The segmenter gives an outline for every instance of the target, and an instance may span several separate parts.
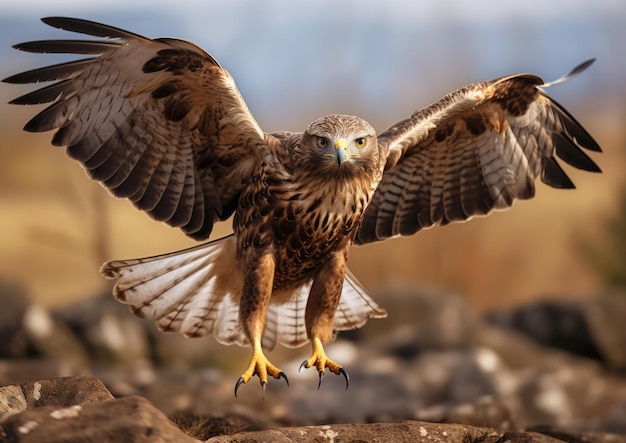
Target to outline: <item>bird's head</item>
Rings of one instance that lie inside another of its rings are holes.
[[[379,167],[379,150],[375,131],[369,123],[359,117],[343,115],[329,115],[320,118],[311,123],[304,132],[298,155],[303,162],[310,168],[314,168],[319,171],[337,171],[343,174],[357,173],[363,170],[368,170]]]

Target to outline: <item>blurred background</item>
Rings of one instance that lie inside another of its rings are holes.
[[[78,37],[43,25],[38,19],[51,15],[73,16],[99,21],[151,37],[178,37],[192,41],[210,52],[232,74],[258,122],[266,131],[301,130],[312,120],[327,113],[359,114],[380,132],[447,93],[466,84],[519,72],[534,72],[549,82],[588,58],[597,57],[596,63],[580,77],[547,91],[582,123],[604,149],[604,154],[592,156],[605,172],[598,176],[564,167],[579,189],[561,192],[539,184],[535,200],[516,203],[513,210],[464,223],[422,232],[415,236],[353,249],[349,267],[374,294],[392,287],[428,286],[458,292],[479,310],[507,307],[540,297],[579,298],[619,281],[624,265],[624,172],[626,165],[626,53],[626,3],[620,0],[503,2],[498,0],[396,1],[226,1],[80,1],[6,0],[0,3],[0,79],[23,70],[67,60],[64,56],[20,53],[10,45],[29,40]],[[43,107],[21,107],[4,104],[33,87],[0,84],[0,108],[0,279],[23,285],[33,298],[47,307],[56,307],[103,292],[110,285],[97,274],[102,260],[160,254],[193,245],[181,232],[152,221],[125,201],[113,200],[100,186],[87,179],[79,165],[65,157],[63,149],[49,145],[52,134],[23,133],[21,127]],[[212,239],[229,233],[229,222],[216,227]]]
[[[141,394],[182,427],[175,414],[185,411],[193,416],[248,417],[242,427],[250,430],[288,424],[376,422],[412,419],[461,423],[504,429],[520,429],[535,425],[553,425],[588,431],[626,432],[626,177],[626,3],[622,0],[526,0],[522,2],[446,0],[221,1],[99,0],[4,0],[0,4],[0,77],[70,59],[66,56],[19,53],[10,46],[27,40],[86,38],[45,26],[38,19],[49,15],[73,16],[102,22],[151,37],[176,37],[191,40],[211,53],[232,74],[258,122],[266,131],[303,130],[311,120],[329,113],[356,114],[366,119],[380,132],[455,89],[474,82],[520,72],[533,72],[550,82],[593,56],[598,61],[579,77],[548,90],[598,141],[605,153],[590,153],[604,173],[587,173],[562,165],[579,189],[560,192],[538,183],[534,200],[517,202],[512,210],[352,250],[349,264],[354,273],[391,315],[384,321],[371,321],[361,330],[344,333],[327,349],[330,356],[345,365],[353,380],[347,393],[340,377],[327,376],[318,392],[315,371],[296,371],[309,349],[278,349],[269,357],[289,374],[291,388],[272,380],[263,403],[256,381],[241,389],[235,400],[232,385],[249,360],[249,349],[221,346],[210,337],[188,341],[178,334],[159,334],[151,321],[139,321],[111,297],[111,284],[97,273],[104,260],[156,255],[195,245],[179,231],[153,221],[125,201],[112,198],[58,147],[50,146],[52,133],[26,134],[21,127],[44,107],[11,106],[6,103],[36,87],[0,84],[0,384],[86,374],[97,376],[115,397]],[[230,233],[230,223],[216,225],[212,240]]]

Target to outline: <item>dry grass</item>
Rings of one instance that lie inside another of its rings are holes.
[[[215,436],[226,435],[230,435],[242,432],[248,429],[248,425],[245,420],[236,416],[228,417],[211,417],[199,416],[190,412],[178,412],[168,418],[185,433],[193,438],[203,441]]]

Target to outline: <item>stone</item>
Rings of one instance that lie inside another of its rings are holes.
[[[74,333],[65,324],[54,319],[47,310],[37,304],[32,304],[26,311],[23,320],[23,328],[30,347],[37,356],[53,359],[60,361],[66,361],[82,367],[87,366],[89,358],[83,345]]]
[[[590,333],[603,359],[612,368],[619,370],[626,371],[626,321],[626,292],[610,292],[591,299],[584,305],[584,314],[590,329]]]
[[[538,426],[531,428],[531,431],[552,437],[560,441],[571,443],[622,443],[626,440],[626,436],[616,434],[592,432],[584,432],[570,431],[547,426]]]
[[[151,362],[151,351],[148,341],[147,322],[143,322],[130,314],[127,307],[117,302],[108,291],[106,294],[86,300],[81,301],[73,305],[55,310],[52,314],[54,319],[66,325],[80,337],[92,363],[130,365],[144,365]]]
[[[67,326],[51,317],[48,311],[38,304],[32,302],[24,289],[19,285],[0,280],[0,305],[2,309],[0,313],[0,358],[22,358],[41,357],[67,361],[77,365],[85,365],[87,361],[87,355],[79,340]]]
[[[390,339],[393,343],[393,354],[401,358],[409,359],[425,349],[444,349],[466,347],[472,344],[481,321],[468,304],[465,298],[456,293],[439,289],[417,286],[388,288],[385,293],[374,297],[382,302],[389,313],[389,317],[383,321],[370,321],[363,330],[371,331],[367,340],[368,346],[379,346],[388,347],[386,340]],[[341,332],[340,337],[350,336]],[[358,334],[361,328],[353,333]]]
[[[90,404],[77,404],[69,407],[45,406],[26,410],[20,413],[6,416],[0,422],[0,440],[13,443],[76,443],[140,443],[144,442],[177,443],[196,443],[200,441],[185,434],[173,424],[146,399],[134,396]]]
[[[113,399],[113,397],[100,380],[87,376],[67,377],[28,382],[0,387],[0,414],[15,413],[31,408],[37,408],[47,406],[57,406],[64,407],[101,402]]]
[[[626,442],[626,401],[614,408],[609,410],[606,414],[600,414],[587,420],[581,421],[571,427],[577,430],[595,432],[606,432],[624,435],[624,439]]]
[[[26,409],[28,405],[21,387],[16,385],[12,385],[8,386],[4,386],[0,387],[0,416],[17,412],[19,412]]]
[[[515,429],[512,416],[512,412],[506,404],[493,396],[486,395],[471,403],[455,404],[442,404],[418,409],[415,414],[416,419],[422,421],[445,423],[460,423],[475,426],[490,427],[502,430],[510,430]]]
[[[503,311],[488,314],[487,319],[493,324],[520,332],[544,346],[560,349],[572,354],[602,361],[612,369],[621,370],[626,369],[626,324],[623,320],[626,316],[626,292],[614,290],[587,299],[574,301],[552,300],[545,300]]]
[[[600,359],[601,353],[591,334],[589,322],[584,313],[584,302],[569,302],[561,300],[542,300],[501,312],[489,313],[488,318],[491,323],[523,333],[542,345],[563,350],[573,354],[589,358]]]
[[[32,302],[24,287],[20,285],[6,280],[0,279],[0,305],[2,308],[0,311],[0,358],[21,358],[27,356],[30,350],[28,344],[22,325],[23,319],[25,314]]]
[[[113,399],[113,396],[99,379],[89,376],[80,376],[76,377],[64,377],[38,381],[25,382],[20,385],[26,399],[28,407],[56,406],[67,407],[75,405],[80,405],[97,403]]]
[[[363,443],[367,442],[388,443],[411,442],[447,443],[451,442],[478,443],[560,443],[564,441],[542,434],[531,432],[504,432],[489,428],[482,428],[465,425],[453,424],[441,424],[413,421],[406,421],[401,423],[344,424],[298,427],[284,427],[255,432],[246,432],[238,434],[210,438],[206,443],[259,443],[263,442],[284,443],[356,442]]]

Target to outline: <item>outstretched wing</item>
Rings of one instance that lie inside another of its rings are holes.
[[[43,19],[44,23],[60,29],[107,38],[96,40],[55,40],[30,42],[14,45],[18,49],[31,52],[85,54],[93,57],[24,72],[5,79],[9,83],[57,82],[13,100],[14,104],[53,103],[27,123],[25,130],[35,132],[58,130],[51,141],[56,146],[67,146],[67,153],[82,164],[90,177],[100,182],[116,196],[128,198],[136,206],[158,220],[180,228],[195,240],[207,238],[215,221],[225,219],[234,211],[239,193],[252,174],[256,152],[266,146],[263,132],[253,118],[229,74],[208,53],[188,42],[171,38],[150,39],[123,30],[86,20],[52,17]]]
[[[545,83],[536,75],[522,74],[470,85],[452,93],[394,126],[379,136],[379,143],[387,145],[389,151],[385,172],[368,208],[356,238],[356,243],[362,244],[400,235],[411,235],[423,228],[465,220],[497,210],[509,208],[516,199],[533,198],[535,180],[539,175],[544,183],[556,188],[574,188],[573,184],[556,160],[555,155],[574,167],[599,173],[599,168],[580,148],[601,152],[600,147],[578,122],[562,107],[546,95],[540,88],[564,81],[588,67],[594,60],[582,64],[555,82]]]

